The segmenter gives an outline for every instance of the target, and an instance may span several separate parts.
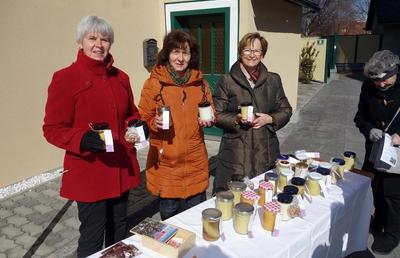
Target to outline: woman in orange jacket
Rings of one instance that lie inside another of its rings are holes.
[[[157,65],[153,69],[149,79],[144,84],[139,105],[139,111],[143,120],[147,122],[150,132],[150,145],[146,168],[147,189],[154,195],[160,197],[160,212],[162,221],[176,214],[180,211],[196,205],[206,199],[205,191],[208,186],[208,156],[204,141],[203,127],[209,127],[213,125],[215,118],[210,90],[199,70],[199,49],[195,38],[182,30],[175,30],[166,35],[163,44],[163,48],[159,53]],[[211,115],[208,119],[199,119],[199,106],[207,106]],[[169,108],[169,115],[163,115],[158,111]],[[169,119],[169,130],[165,125]]]

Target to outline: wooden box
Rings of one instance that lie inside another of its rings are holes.
[[[170,225],[178,229],[176,233],[173,238],[180,238],[183,240],[182,244],[178,247],[174,247],[165,243],[159,241],[145,235],[141,235],[142,239],[142,244],[143,246],[163,255],[168,257],[175,258],[179,258],[184,256],[193,246],[195,242],[196,236],[193,232],[183,229],[174,225]]]

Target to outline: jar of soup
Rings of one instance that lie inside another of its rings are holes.
[[[298,162],[295,166],[295,171],[294,176],[297,177],[301,177],[305,178],[308,173],[308,164],[304,162]]]
[[[227,183],[230,190],[234,196],[233,203],[235,205],[240,202],[241,197],[241,193],[245,190],[247,186],[246,185],[244,182],[235,181]]]
[[[274,187],[272,183],[268,181],[264,181],[259,184],[258,194],[259,196],[258,206],[262,206],[266,203],[265,202],[272,200],[273,193],[273,189]]]
[[[251,190],[247,191],[244,191],[242,192],[240,202],[245,203],[247,203],[254,206],[258,198],[258,197],[257,193]]]
[[[283,190],[283,193],[286,193],[291,195],[294,196],[298,194],[298,188],[296,186],[292,185],[286,185]]]
[[[317,196],[320,195],[321,189],[319,182],[321,179],[322,181],[322,175],[316,172],[310,172],[308,176],[306,182],[306,184],[309,194],[313,196]]]
[[[356,153],[351,151],[346,151],[343,153],[345,164],[344,170],[350,170],[354,169],[355,160],[356,156]]]
[[[234,196],[232,192],[228,191],[221,191],[223,192],[218,192],[216,195],[216,208],[221,211],[222,215],[222,217],[221,215],[222,220],[228,220],[232,218],[233,206],[233,202]]]
[[[280,174],[279,177],[278,188],[282,191],[285,185],[286,186],[288,184],[289,180],[293,177],[294,173],[291,169],[283,169]]]
[[[215,241],[219,239],[220,235],[220,219],[222,214],[221,211],[215,208],[208,208],[202,211],[203,236],[203,240],[204,239],[208,241]]]
[[[344,160],[340,158],[333,158],[331,162],[337,164],[338,167],[337,170],[341,177],[342,179],[344,176],[345,164],[345,160]]]
[[[263,212],[262,221],[262,226],[265,230],[270,231],[272,232],[274,229],[276,216],[280,211],[280,204],[277,202],[276,202],[270,201],[272,202],[268,202],[262,207],[264,208]]]
[[[279,193],[277,196],[277,200],[280,205],[280,212],[282,221],[290,220],[291,218],[291,216],[289,214],[289,209],[293,199],[293,196],[289,194],[285,193]]]
[[[234,229],[237,233],[245,235],[248,233],[249,225],[251,217],[253,214],[254,210],[254,206],[251,205],[247,203],[237,203],[234,208],[233,223]]]
[[[291,184],[297,187],[298,188],[298,192],[300,196],[304,198],[304,187],[306,180],[304,178],[298,177],[293,177],[291,181]]]
[[[278,176],[277,174],[272,172],[267,172],[269,173],[266,173],[264,177],[265,179],[265,181],[267,181],[271,183],[272,183],[273,187],[273,194],[274,196],[277,192],[278,182],[277,184],[278,180]]]

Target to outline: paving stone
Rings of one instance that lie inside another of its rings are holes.
[[[7,222],[13,224],[17,226],[20,226],[28,223],[28,220],[26,218],[19,215],[14,215],[12,216],[7,218]]]
[[[40,225],[47,226],[51,220],[42,214],[38,212],[37,212],[30,214],[26,216],[26,217],[29,221],[34,223],[38,225]]]
[[[50,189],[47,189],[41,192],[44,196],[45,195],[53,197],[57,197],[59,196],[59,192],[49,188]]]
[[[48,213],[48,212],[52,211],[52,207],[51,209],[49,206],[41,204],[39,204],[35,206],[34,205],[33,209],[41,213],[42,214]]]
[[[24,206],[27,207],[31,208],[39,204],[40,202],[34,198],[27,197],[27,198],[22,199],[18,201],[19,204]]]
[[[24,232],[22,231],[18,228],[11,224],[9,224],[9,225],[1,229],[1,233],[5,235],[10,239],[14,239],[15,237],[23,234]]]
[[[72,229],[78,230],[80,225],[80,223],[78,219],[74,217],[69,217],[71,218],[66,219],[63,223],[69,227],[74,228]]]
[[[59,232],[59,234],[64,238],[62,239],[67,239],[72,240],[77,239],[79,236],[79,232],[80,231],[69,228],[65,228],[65,229]]]
[[[0,258],[7,258],[7,257],[4,253],[0,253]]]
[[[54,252],[55,251],[56,251],[54,247],[46,245],[45,243],[42,243],[38,249],[36,250],[35,255],[37,255],[43,257],[47,257],[49,254]]]
[[[32,236],[36,236],[40,234],[44,231],[44,228],[41,226],[37,225],[33,223],[30,223],[23,226],[22,225],[22,230],[28,233]]]
[[[0,253],[4,253],[6,251],[16,247],[17,245],[14,243],[15,242],[9,239],[5,236],[0,236]]]
[[[20,245],[24,247],[24,248],[28,250],[35,242],[37,238],[33,237],[30,235],[26,233],[22,235],[15,238],[15,242]]]
[[[13,201],[18,201],[27,197],[22,193],[14,195],[11,197]]]
[[[0,211],[0,219],[2,219],[2,220],[8,217],[13,215],[14,213],[9,210],[1,208]]]
[[[7,258],[20,258],[24,256],[27,252],[27,249],[25,249],[22,247],[18,245],[19,246],[17,246],[12,249],[8,250],[7,254]]]
[[[26,190],[25,195],[28,199],[29,198],[35,199],[39,197],[40,195],[40,193],[34,190],[31,189],[27,191]]]
[[[30,207],[21,206],[14,209],[14,211],[15,213],[20,215],[25,216],[34,212],[33,209],[29,208]]]
[[[61,221],[55,225],[52,229],[53,234],[54,233],[56,233],[60,232],[60,231],[65,229],[65,226]]]
[[[6,209],[10,210],[15,208],[19,206],[19,203],[15,202],[12,198],[9,198],[0,202],[0,209]]]
[[[55,248],[58,243],[63,241],[63,239],[61,235],[57,233],[51,232],[47,237],[44,242],[45,244],[49,246],[54,246]]]

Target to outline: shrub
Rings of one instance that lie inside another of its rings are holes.
[[[315,46],[315,42],[311,43],[311,45],[308,41],[305,46],[302,49],[300,56],[300,67],[299,67],[301,74],[300,78],[301,77],[305,83],[309,83],[313,79],[313,75],[316,65],[315,66],[315,61],[319,53],[320,52],[316,50]]]

